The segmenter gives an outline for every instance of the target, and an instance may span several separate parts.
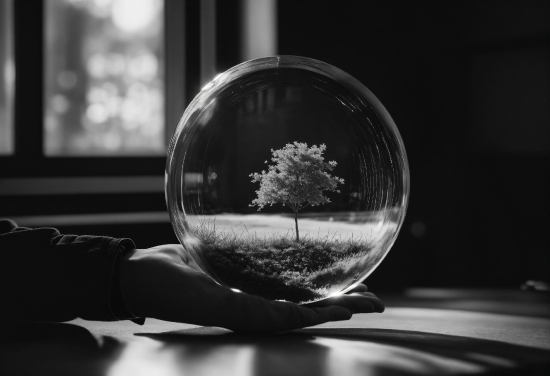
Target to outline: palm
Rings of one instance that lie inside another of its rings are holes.
[[[121,286],[124,298],[131,312],[138,316],[208,326],[218,326],[241,332],[273,332],[293,329],[320,324],[325,322],[349,319],[353,313],[380,312],[384,309],[382,302],[373,294],[366,292],[366,287],[360,284],[353,294],[328,299],[306,307],[287,302],[272,301],[259,297],[242,293],[237,293],[228,288],[221,286],[201,271],[187,251],[180,245],[164,245],[148,249],[137,250],[125,256],[121,269]]]

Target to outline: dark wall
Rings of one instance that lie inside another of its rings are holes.
[[[279,0],[279,53],[315,58],[339,67],[364,83],[385,105],[399,128],[407,149],[411,171],[411,194],[409,210],[401,234],[387,258],[367,282],[378,290],[400,288],[411,285],[517,287],[528,279],[549,280],[549,186],[548,182],[549,130],[549,57],[549,1],[450,1],[430,2],[332,1],[301,1]]]
[[[528,279],[550,281],[549,224],[549,2],[532,0],[408,2],[359,0],[278,0],[279,53],[312,57],[339,67],[364,83],[384,104],[394,119],[405,142],[411,169],[411,195],[408,213],[400,235],[388,257],[367,281],[372,290],[399,289],[409,286],[446,286],[517,287]],[[1,216],[156,211],[165,211],[164,195],[160,192],[155,194],[98,195],[82,196],[2,197]],[[238,0],[220,0],[217,4],[218,67],[220,71],[239,63],[240,9]],[[103,226],[60,226],[64,233],[95,234],[134,238],[139,248],[177,241],[169,223],[158,224]],[[188,31],[188,48],[197,54],[199,36]],[[198,20],[198,2],[189,0],[187,12],[192,20]],[[133,170],[118,171],[114,164],[105,175],[136,174]],[[196,93],[199,84],[189,79],[188,100]],[[199,75],[196,58],[188,67],[188,75]],[[40,174],[63,174],[46,167]],[[39,95],[36,102],[24,102],[39,108],[41,99]],[[188,22],[188,29],[196,30],[198,25]],[[163,162],[150,170],[162,171]]]

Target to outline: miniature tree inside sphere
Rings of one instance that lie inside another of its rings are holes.
[[[276,165],[270,165],[268,172],[256,173],[251,174],[252,182],[260,182],[260,189],[256,192],[258,196],[250,206],[258,206],[260,211],[266,205],[272,205],[278,203],[291,207],[295,214],[295,221],[296,241],[299,242],[298,211],[307,207],[330,203],[330,199],[322,194],[326,190],[340,192],[336,187],[338,183],[344,183],[344,180],[337,177],[332,177],[329,173],[337,164],[334,160],[326,164],[322,155],[327,145],[307,147],[306,143],[295,142],[287,145],[281,150],[271,150],[273,156],[272,160]]]

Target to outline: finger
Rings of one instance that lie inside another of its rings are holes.
[[[348,293],[345,295],[350,295],[357,294],[361,295],[375,299],[381,300],[373,293],[371,292],[350,292],[352,293]]]
[[[348,294],[354,292],[367,292],[368,290],[366,285],[362,283],[360,283],[353,288],[347,292]]]
[[[310,309],[319,314],[322,318],[324,322],[337,321],[343,321],[351,319],[352,315],[354,315],[350,311],[343,307],[337,306],[331,306],[327,307],[315,307]]]
[[[332,300],[333,305],[342,306],[349,310],[353,313],[370,313],[375,312],[375,308],[371,298],[358,294],[353,294],[336,297]]]
[[[355,291],[353,290],[348,292],[343,296],[356,295],[363,295],[363,296],[378,300],[380,300],[374,293],[367,291],[361,291],[362,289],[359,291]]]
[[[311,304],[308,306],[313,307],[340,306],[349,310],[353,313],[360,313],[383,312],[385,309],[383,302],[371,293],[366,292],[364,293],[355,293],[328,298]]]
[[[343,296],[360,295],[374,299],[380,300],[376,295],[370,292],[349,292],[344,295],[336,295],[311,303],[303,304],[306,306],[312,307],[327,306],[337,304]]]
[[[339,306],[317,307],[310,308],[290,303],[280,303],[286,305],[286,308],[291,308],[285,312],[287,313],[277,313],[277,320],[279,321],[274,327],[280,326],[277,331],[285,330],[289,330],[318,325],[328,322],[348,320],[352,317],[353,313],[345,307]]]
[[[381,299],[379,299],[376,295],[366,292],[368,293],[353,293],[349,295],[341,297],[343,298],[347,298],[348,299],[353,296],[361,296],[367,298],[374,308],[374,312],[376,312],[381,313],[385,311],[385,306]]]
[[[345,295],[328,298],[324,300],[311,304],[311,307],[319,307],[338,306],[343,307],[353,313],[367,313],[374,312],[374,305],[370,302],[369,298],[359,294],[355,295]]]

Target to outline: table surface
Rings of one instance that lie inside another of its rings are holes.
[[[77,320],[63,324],[26,323],[5,325],[0,343],[0,375],[146,375],[150,376],[195,375],[327,375],[410,375],[481,374],[550,375],[550,305],[547,294],[504,291],[418,290],[407,294],[382,296],[388,307],[384,313],[356,315],[350,321],[331,323],[282,334],[257,336],[236,334],[222,328],[208,328],[148,319],[144,327],[128,322],[92,322]]]

